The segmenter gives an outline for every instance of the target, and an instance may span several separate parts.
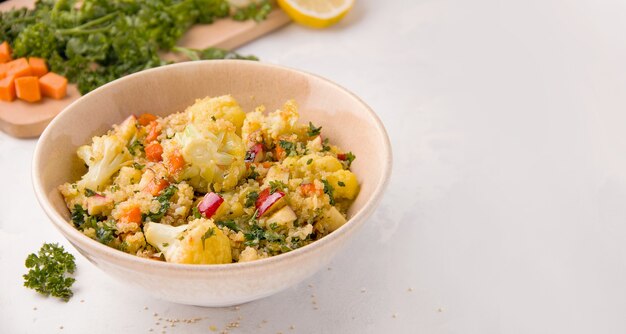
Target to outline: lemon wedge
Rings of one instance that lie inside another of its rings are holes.
[[[279,6],[295,21],[305,26],[313,28],[324,28],[332,25],[340,21],[350,10],[356,0],[278,0]]]

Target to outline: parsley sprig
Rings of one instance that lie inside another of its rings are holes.
[[[73,295],[71,288],[76,279],[67,276],[76,270],[75,257],[71,254],[65,251],[63,247],[55,243],[45,243],[40,249],[37,254],[33,253],[26,258],[25,265],[29,270],[27,274],[23,275],[24,281],[24,286],[34,290],[44,295],[57,297],[67,302]]]

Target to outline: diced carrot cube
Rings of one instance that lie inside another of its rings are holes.
[[[14,79],[11,75],[11,77],[5,75],[4,79],[0,79],[0,100],[10,102],[14,100],[15,100],[16,96],[15,84]]]
[[[32,71],[30,67],[26,58],[20,58],[7,63],[8,68],[8,72],[9,74],[13,74],[15,78],[28,76],[32,76]]]
[[[146,186],[143,190],[144,192],[149,193],[154,196],[160,195],[158,194],[170,184],[167,180],[155,178],[150,182]]]
[[[144,149],[146,156],[148,160],[153,162],[157,162],[162,160],[163,148],[158,142],[153,142],[147,145],[146,145]]]
[[[12,60],[12,52],[8,42],[4,41],[0,46],[0,63],[4,63],[8,62]]]
[[[40,78],[39,79],[39,84],[42,92],[44,96],[50,97],[56,99],[61,99],[65,97],[67,93],[67,88],[68,82],[66,78],[53,72],[49,72]]]
[[[161,133],[161,126],[158,122],[154,121],[151,121],[149,125],[148,134],[146,135],[145,142],[148,143],[153,141],[157,139],[157,138]]]
[[[30,57],[29,59],[28,57],[28,62],[31,68],[32,74],[33,75],[39,77],[41,77],[47,73],[48,73],[48,68],[44,59],[35,57]]]
[[[130,207],[129,207],[121,213],[120,221],[126,223],[140,223],[142,219],[141,218],[141,211],[139,207],[137,206],[132,206]]]
[[[172,175],[176,175],[180,172],[181,172],[185,165],[185,161],[182,155],[179,150],[175,150],[171,152],[171,153],[168,157],[169,164],[168,165],[168,170],[171,176]]]
[[[15,88],[16,94],[18,98],[28,102],[36,102],[41,100],[41,94],[39,86],[38,78],[33,76],[23,77],[15,78]]]
[[[149,113],[144,113],[138,117],[138,123],[143,126],[145,126],[156,120],[158,118],[154,115]]]

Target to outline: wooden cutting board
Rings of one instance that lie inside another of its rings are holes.
[[[281,10],[277,7],[268,15],[267,19],[261,22],[250,21],[240,22],[229,19],[219,20],[209,25],[194,25],[181,39],[179,44],[186,47],[195,48],[205,48],[210,46],[228,49],[234,49],[289,23],[291,19]],[[50,121],[69,104],[80,97],[79,93],[75,85],[69,85],[67,97],[61,100],[56,100],[45,98],[40,103],[30,103],[19,100],[8,102],[0,101],[0,129],[10,135],[16,137],[21,138],[38,137]],[[35,2],[31,0],[13,0],[0,3],[0,11],[6,10],[16,7],[32,6]]]

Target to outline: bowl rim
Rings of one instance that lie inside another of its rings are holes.
[[[382,122],[376,113],[363,100],[347,89],[336,83],[319,75],[285,66],[267,63],[242,60],[206,60],[204,61],[192,61],[167,65],[134,73],[112,81],[79,98],[63,109],[44,130],[37,143],[32,160],[31,173],[33,188],[36,198],[46,214],[55,226],[68,241],[75,247],[74,242],[79,243],[85,247],[97,251],[102,255],[115,260],[115,263],[129,265],[135,264],[150,267],[155,270],[164,269],[191,272],[213,272],[249,270],[253,268],[263,267],[298,258],[315,251],[330,243],[338,241],[346,235],[348,231],[361,225],[373,212],[381,201],[383,193],[389,182],[393,163],[391,146],[388,134]],[[367,114],[373,119],[376,129],[383,137],[383,148],[385,152],[381,182],[376,186],[371,197],[356,214],[338,229],[318,240],[289,252],[249,262],[240,262],[225,264],[182,264],[151,260],[114,249],[88,237],[77,229],[53,208],[42,185],[40,172],[36,167],[41,165],[42,143],[49,139],[52,130],[75,105],[103,90],[140,76],[162,71],[169,71],[175,68],[202,66],[208,63],[218,67],[222,64],[236,64],[240,66],[262,67],[290,72],[297,75],[310,76],[346,93],[352,99],[363,106]]]

